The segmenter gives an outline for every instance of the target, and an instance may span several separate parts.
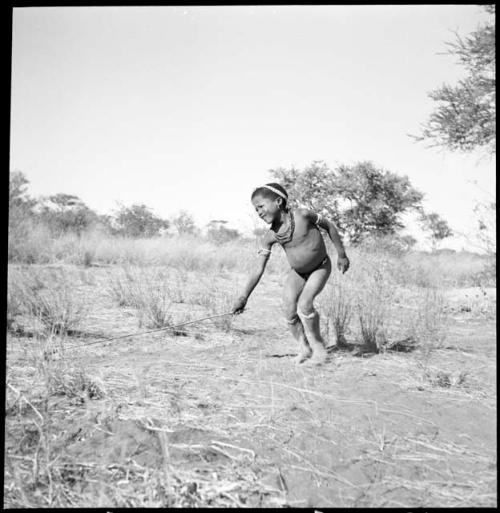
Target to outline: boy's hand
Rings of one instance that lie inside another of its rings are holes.
[[[337,263],[337,267],[339,271],[340,271],[344,274],[349,268],[350,264],[350,262],[347,256],[343,257],[338,257]]]
[[[233,315],[242,313],[246,305],[247,299],[244,297],[239,297],[234,304],[232,308],[232,311]]]

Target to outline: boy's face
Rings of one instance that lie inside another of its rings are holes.
[[[269,224],[273,222],[280,210],[280,205],[278,199],[272,199],[260,195],[256,195],[252,200],[252,203],[259,217]]]

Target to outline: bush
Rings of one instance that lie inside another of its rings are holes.
[[[22,272],[13,272],[9,287],[11,298],[11,305],[17,304],[19,309],[37,319],[50,333],[66,333],[76,328],[87,314],[88,310],[83,299],[76,293],[74,284],[75,280],[70,274],[62,269],[56,270],[52,269],[43,271],[26,267]]]
[[[347,346],[346,339],[346,335],[349,331],[349,325],[352,318],[355,305],[355,300],[353,290],[353,286],[352,271],[344,275],[334,271],[330,279],[328,285],[320,297],[321,308],[323,313],[325,337],[328,339],[332,338],[330,334],[332,334],[335,341],[335,345],[340,348]]]

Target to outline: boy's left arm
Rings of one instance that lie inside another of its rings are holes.
[[[333,243],[338,253],[337,268],[344,273],[349,269],[350,263],[345,250],[342,240],[334,223],[331,221],[324,218],[319,214],[312,214],[313,219],[312,220],[318,227],[322,228],[328,232],[329,236]]]

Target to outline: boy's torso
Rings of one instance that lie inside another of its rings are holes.
[[[317,226],[312,224],[306,217],[299,212],[294,211],[293,215],[295,223],[292,239],[288,242],[281,244],[286,254],[288,261],[292,268],[301,273],[306,273],[310,272],[318,267],[327,255],[326,247],[322,236]]]

